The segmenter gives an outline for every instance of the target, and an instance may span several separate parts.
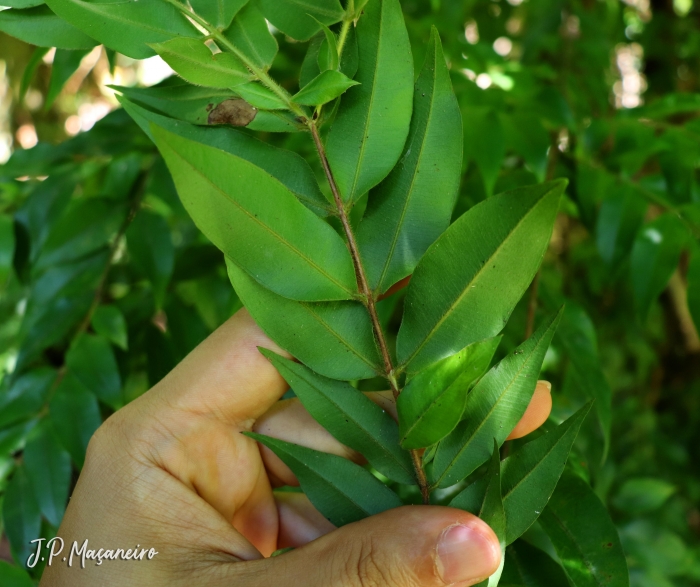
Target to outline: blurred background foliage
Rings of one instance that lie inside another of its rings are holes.
[[[599,497],[609,506],[622,538],[635,587],[700,586],[700,278],[700,6],[691,0],[402,0],[418,69],[421,64],[432,24],[440,30],[464,120],[465,148],[464,175],[455,217],[493,193],[557,176],[571,181],[543,269],[506,328],[505,351],[521,342],[534,317],[567,302],[566,315],[545,362],[544,375],[554,383],[554,422],[570,414],[590,396],[598,401],[579,440],[569,466],[590,480]],[[97,48],[73,51],[38,48],[0,33],[0,294],[0,500],[2,504],[1,585],[29,585],[41,575],[40,565],[28,574],[10,562],[27,560],[30,539],[54,536],[92,433],[110,413],[142,394],[240,306],[226,276],[222,256],[196,229],[179,202],[167,171],[151,142],[119,107],[110,85],[149,87],[167,78],[172,71],[157,57],[138,62]],[[276,34],[280,48],[271,73],[293,92],[308,45]],[[300,133],[267,135],[265,140],[305,153],[320,173],[309,138]],[[390,324],[401,311],[401,292],[382,303],[382,317]],[[536,526],[525,538],[548,551]]]

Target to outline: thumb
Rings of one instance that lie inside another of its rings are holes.
[[[341,528],[300,548],[278,557],[229,565],[229,570],[234,573],[232,584],[248,587],[287,587],[291,585],[303,585],[309,587],[440,587],[451,585],[466,587],[480,582],[495,572],[500,564],[500,549],[498,539],[488,525],[473,515],[451,508],[431,506],[407,506],[394,509]]]

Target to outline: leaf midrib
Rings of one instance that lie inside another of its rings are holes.
[[[293,252],[306,262],[320,274],[352,297],[352,292],[305,255],[294,246],[275,232],[269,227],[244,208],[244,207],[215,184],[191,163],[176,151],[169,147],[170,151],[184,163],[212,186],[213,189],[221,194],[254,222],[260,226]],[[270,176],[271,180],[278,181],[275,177]]]
[[[212,55],[212,59],[211,63],[198,61],[185,54],[166,49],[166,52],[190,64],[224,75],[230,75],[234,77],[250,80],[250,76],[243,72],[222,66],[216,55]],[[221,88],[226,90],[229,86]]]

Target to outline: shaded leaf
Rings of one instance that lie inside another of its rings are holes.
[[[676,491],[676,487],[665,481],[660,479],[650,478],[633,478],[625,481],[613,501],[617,508],[632,515],[637,515],[646,513],[659,509]]]
[[[89,49],[95,46],[97,42],[58,16],[47,6],[41,6],[21,10],[13,9],[0,11],[0,30],[25,42],[42,47],[56,47],[60,49],[76,50],[81,49]]]
[[[248,2],[248,0],[191,0],[190,3],[195,13],[202,17],[216,28],[220,30],[224,29],[229,26],[234,18],[239,12]]]
[[[271,449],[295,474],[304,492],[319,511],[336,526],[342,526],[402,505],[401,501],[397,495],[365,469],[341,457],[317,451],[258,434],[247,432],[246,435]]]
[[[408,453],[399,446],[398,437],[398,426],[391,416],[361,392],[354,388],[348,383],[326,378],[315,373],[303,365],[285,359],[270,351],[260,349],[261,353],[269,359],[291,387],[311,416],[339,441],[362,454],[373,467],[381,473],[394,481],[408,485],[416,483],[412,462]]]
[[[37,414],[43,406],[47,396],[56,376],[56,372],[52,369],[44,367],[25,373],[18,377],[5,389],[0,392],[0,429],[4,429],[15,423],[29,418]]]
[[[50,107],[58,96],[66,83],[79,67],[83,58],[90,50],[69,50],[57,49],[53,58],[49,88],[45,100],[44,110],[48,111]]]
[[[383,293],[396,282],[411,274],[419,260],[428,248],[449,225],[460,182],[462,146],[461,129],[461,114],[453,90],[438,34],[433,28],[429,49],[425,63],[415,86],[413,102],[413,115],[402,158],[386,180],[371,192],[367,211],[358,231],[358,241],[371,288],[378,293]]]
[[[41,512],[35,498],[24,466],[18,466],[15,471],[5,491],[2,507],[4,526],[4,531],[10,543],[11,551],[15,560],[20,566],[24,566],[28,558],[36,547],[29,542],[39,537],[41,522]]]
[[[239,157],[183,138],[152,125],[152,132],[174,178],[181,200],[197,225],[212,242],[263,285],[286,297],[307,300],[335,300],[352,298],[356,289],[354,270],[348,250],[341,238],[335,231],[301,204],[285,186],[262,169]]]
[[[505,547],[506,519],[501,492],[501,479],[499,445],[494,438],[493,447],[493,452],[487,475],[489,479],[479,517],[490,526],[498,538],[501,550],[501,561],[498,570],[486,580],[477,585],[485,587],[497,587],[503,570],[505,557]]]
[[[109,406],[116,410],[123,406],[124,400],[122,392],[121,378],[111,346],[107,340],[97,335],[83,334],[74,341],[66,355],[66,365],[72,375],[88,390]]]
[[[526,542],[521,540],[509,546],[506,551],[505,567],[502,577],[503,581],[510,583],[516,582],[524,587],[565,587],[569,584],[566,576],[560,565],[551,558],[548,554]]]
[[[433,472],[434,482],[440,487],[450,486],[465,478],[489,458],[493,438],[501,445],[525,412],[534,392],[543,360],[562,314],[561,309],[557,314],[545,321],[531,337],[496,365],[481,379],[468,396],[463,421],[440,443],[434,461]]]
[[[319,54],[321,46],[324,42],[324,36],[319,34],[310,41],[308,48],[302,63],[299,78],[299,86],[302,88],[307,85],[310,81],[318,76],[321,72],[318,61],[319,61]]]
[[[614,184],[611,194],[605,198],[600,208],[596,226],[596,243],[601,258],[610,265],[615,265],[628,255],[637,232],[643,221],[648,205],[636,190]]]
[[[19,100],[20,103],[24,102],[25,97],[30,85],[32,82],[38,68],[41,64],[44,57],[50,49],[46,47],[36,47],[33,52],[27,64],[23,73],[20,85]]]
[[[521,188],[493,197],[476,205],[451,225],[429,249],[418,264],[408,289],[403,320],[397,339],[397,353],[400,364],[409,372],[415,372],[473,342],[493,336],[503,328],[516,304],[534,277],[549,242],[561,195],[567,183],[564,179],[536,186]]]
[[[122,313],[116,306],[110,305],[99,305],[94,312],[91,321],[92,329],[99,335],[104,337],[117,346],[124,350],[128,349],[128,342],[127,327],[125,319]]]
[[[238,295],[258,325],[279,345],[316,372],[335,379],[349,380],[371,378],[381,372],[381,362],[372,333],[372,326],[366,309],[358,302],[305,303],[286,299],[266,289],[228,259],[226,263],[230,279]]]
[[[341,95],[351,87],[357,85],[358,83],[346,77],[343,73],[333,70],[327,70],[312,80],[297,93],[293,96],[292,100],[299,104],[313,106],[321,105],[331,101]]]
[[[506,141],[519,155],[523,157],[528,166],[536,176],[539,181],[545,181],[548,163],[548,151],[551,145],[550,137],[539,116],[528,112],[522,112],[506,116],[501,116]],[[478,144],[473,147],[478,148]]]
[[[344,202],[353,203],[387,176],[400,157],[409,129],[412,109],[413,61],[399,0],[371,0],[356,28],[357,41],[359,50],[359,67],[355,79],[360,83],[344,95],[327,139],[327,156]]]
[[[500,336],[481,342],[472,344],[453,356],[443,359],[419,373],[409,380],[399,396],[397,405],[400,427],[401,446],[406,449],[424,448],[433,445],[450,433],[462,418],[468,392],[474,384],[486,371],[501,340]]]
[[[335,34],[326,26],[321,24],[322,33],[324,33],[325,39],[320,45],[318,53],[318,65],[321,72],[324,72],[328,70],[337,70],[339,67],[339,57],[337,40]]]
[[[0,560],[0,580],[4,587],[34,587],[34,583],[28,573],[20,567],[14,565],[10,565],[8,562]]]
[[[251,2],[246,5],[236,17],[224,34],[233,44],[240,51],[257,67],[267,70],[273,62],[278,50],[278,45],[277,41],[270,31],[264,16],[260,11],[257,5]]]
[[[691,246],[690,258],[687,275],[687,292],[688,306],[697,330],[700,330],[700,246],[696,243]]]
[[[471,159],[475,160],[483,179],[485,190],[488,196],[492,196],[506,152],[504,130],[499,116],[492,109],[474,108],[467,111],[464,116],[464,127],[465,155],[469,155]]]
[[[320,23],[330,25],[340,21],[343,17],[344,12],[339,0],[310,0],[302,2],[295,0],[259,0],[259,6],[265,16],[275,27],[294,39],[300,41],[305,41],[309,39],[320,30]]]
[[[0,217],[0,293],[3,290],[9,277],[12,267],[15,249],[14,221],[12,217],[3,213]]]

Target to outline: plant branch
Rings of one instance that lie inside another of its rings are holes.
[[[369,285],[361,259],[358,246],[343,203],[342,198],[334,178],[326,155],[325,148],[319,134],[315,122],[311,122],[309,126],[315,145],[332,192],[338,215],[345,234],[355,270],[358,287],[361,296],[361,300],[367,309],[371,319],[374,336],[382,356],[385,372],[385,376],[389,383],[395,400],[399,398],[400,390],[394,374],[394,369],[384,333],[376,309],[376,301]],[[429,485],[422,464],[422,455],[416,450],[411,450],[410,453],[423,499],[424,504],[429,504]]]

